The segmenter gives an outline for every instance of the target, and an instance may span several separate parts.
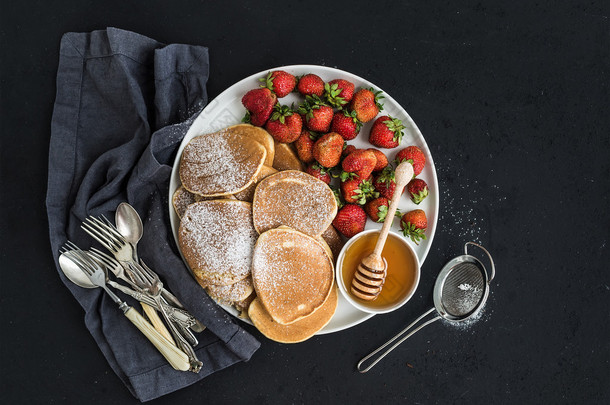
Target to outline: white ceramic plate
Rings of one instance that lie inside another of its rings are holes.
[[[231,86],[210,102],[193,123],[179,148],[170,179],[169,196],[170,219],[174,237],[177,243],[178,235],[179,219],[172,206],[172,195],[180,185],[178,166],[182,151],[187,143],[194,137],[201,134],[214,132],[226,127],[240,123],[245,111],[240,100],[246,92],[259,86],[258,79],[266,76],[270,70],[283,70],[295,75],[313,73],[319,76],[326,82],[335,79],[345,79],[354,83],[356,88],[372,88],[382,91],[385,98],[381,100],[384,105],[383,114],[388,114],[401,120],[406,127],[401,145],[391,150],[382,149],[391,162],[399,150],[410,145],[417,145],[424,153],[427,160],[425,168],[418,177],[426,180],[431,193],[420,205],[416,205],[404,194],[398,208],[403,212],[418,208],[424,209],[428,218],[427,239],[413,245],[422,266],[434,239],[439,209],[439,192],[436,171],[430,151],[421,133],[407,112],[386,92],[368,81],[348,72],[329,67],[312,65],[295,65],[275,68],[254,74]],[[350,305],[340,294],[338,306],[333,319],[318,334],[330,333],[343,330],[358,324],[370,318],[374,315],[363,312]],[[347,142],[359,148],[373,147],[368,141],[368,135],[374,120],[363,126],[357,138]],[[298,104],[302,102],[302,96],[293,93],[279,100],[283,105]],[[366,229],[381,228],[381,225],[368,220]],[[400,232],[399,221],[395,221],[391,230]],[[230,307],[223,308],[236,317],[238,312]]]

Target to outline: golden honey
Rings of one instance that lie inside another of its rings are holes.
[[[379,233],[370,233],[360,237],[349,246],[345,253],[342,265],[342,275],[344,284],[352,299],[368,307],[375,308],[380,308],[393,305],[409,294],[416,281],[417,263],[411,252],[399,236],[389,233],[381,255],[387,261],[387,274],[382,290],[376,299],[371,301],[361,300],[350,293],[351,285],[354,274],[362,260],[373,252]]]

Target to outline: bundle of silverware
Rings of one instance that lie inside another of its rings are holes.
[[[66,277],[79,286],[86,288],[102,287],[117,304],[127,317],[151,342],[168,361],[174,369],[185,371],[199,372],[203,363],[198,360],[193,348],[198,342],[193,332],[201,332],[206,328],[188,312],[171,292],[166,289],[156,273],[147,266],[137,254],[137,244],[143,234],[143,226],[137,211],[127,203],[121,203],[117,208],[115,219],[116,226],[103,216],[97,217],[88,217],[80,226],[113,255],[111,256],[95,248],[85,251],[69,241],[61,248],[59,264]],[[148,320],[116,295],[110,288],[111,287],[134,298],[140,302]],[[122,284],[109,278],[109,271],[119,280],[127,284]],[[159,317],[157,311],[161,313],[163,320]]]

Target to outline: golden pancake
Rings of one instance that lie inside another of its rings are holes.
[[[255,179],[266,158],[266,150],[264,146],[253,139],[242,135],[239,129],[226,129],[215,133],[201,135],[194,138],[186,145],[182,153],[179,165],[179,173],[182,184],[187,190],[193,193],[208,197],[220,196],[236,193],[248,187]]]
[[[273,137],[263,128],[259,127],[249,124],[239,124],[226,128],[229,130],[236,130],[243,136],[254,139],[265,147],[267,153],[266,158],[264,164],[271,167],[273,165],[275,153],[275,147]]]
[[[185,189],[182,185],[174,192],[172,199],[172,204],[177,215],[181,218],[186,210],[187,206],[197,201],[197,195],[194,194]]]
[[[336,311],[338,299],[337,287],[333,287],[329,296],[325,303],[316,311],[312,315],[308,316],[289,325],[283,325],[276,322],[269,314],[258,298],[253,300],[248,309],[248,314],[252,322],[263,335],[272,340],[282,343],[296,343],[304,341],[308,339],[324,327],[330,320]]]
[[[256,178],[254,182],[245,189],[239,192],[234,195],[236,199],[243,201],[247,201],[252,202],[257,184],[263,179],[269,176],[278,172],[277,170],[269,166],[263,165]]]
[[[275,155],[272,166],[278,171],[289,170],[296,170],[303,171],[303,165],[298,156],[294,148],[291,144],[275,142]]]
[[[251,203],[227,199],[197,202],[188,206],[181,220],[178,233],[178,240],[181,251],[187,263],[201,285],[205,287],[210,284],[219,285],[226,285],[233,284],[247,277],[250,273],[253,250],[258,236],[252,224],[251,209]]]
[[[259,182],[256,188],[253,203],[253,219],[256,230],[260,233],[285,225],[311,236],[316,237],[322,234],[331,224],[337,212],[337,204],[333,193],[326,183],[303,172],[291,170],[280,172],[267,177]]]
[[[221,285],[213,285],[211,284],[207,285],[206,290],[212,299],[221,304],[226,305],[233,305],[244,300],[250,296],[254,291],[251,277],[248,277],[233,284],[223,286]]]
[[[334,271],[332,261],[321,244],[313,238],[300,232],[290,229],[272,229],[261,234],[255,246],[252,261],[252,277],[255,291],[261,302],[274,320],[283,325],[287,325],[312,314],[323,305],[330,293],[334,280]]]

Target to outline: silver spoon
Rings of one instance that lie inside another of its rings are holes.
[[[83,288],[97,288],[75,263],[68,257],[72,254],[69,252],[60,254],[59,259],[60,268],[66,277],[75,284]],[[144,294],[122,285],[110,279],[106,273],[106,281],[108,285],[134,298],[139,301],[154,307],[156,305],[155,301]],[[171,307],[166,304],[163,305],[167,305],[167,310],[171,318],[181,327],[187,327],[192,325],[194,318],[184,310]]]
[[[126,241],[132,245],[133,249],[133,259],[138,264],[137,245],[143,234],[143,223],[137,211],[129,204],[125,202],[121,202],[117,208],[115,215],[115,221],[118,232],[123,236]],[[175,296],[165,289],[161,292],[163,297],[179,308],[184,309],[183,305],[179,302]],[[196,332],[202,332],[206,327],[198,321],[190,328]]]
[[[190,366],[187,355],[155,330],[139,313],[122,301],[103,283],[101,278],[95,280],[100,281],[97,285],[87,276],[82,268],[74,261],[70,258],[71,252],[60,254],[59,260],[60,268],[67,278],[79,286],[85,288],[92,288],[103,287],[113,300],[119,304],[125,315],[153,344],[168,361],[173,368],[184,371],[188,370]],[[106,271],[104,277],[108,278]],[[84,277],[89,279],[86,283]]]

